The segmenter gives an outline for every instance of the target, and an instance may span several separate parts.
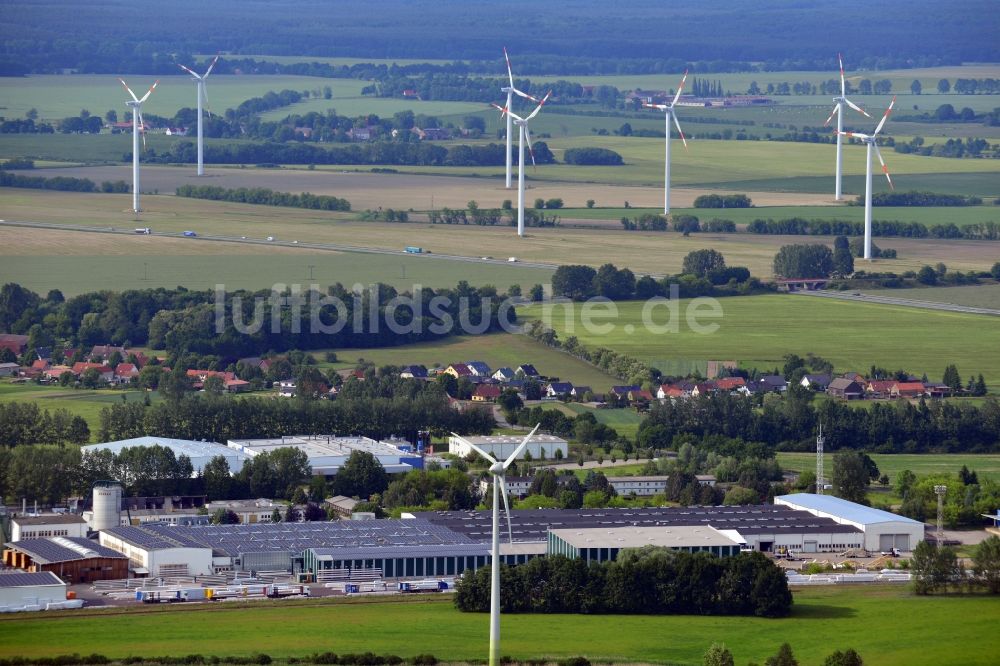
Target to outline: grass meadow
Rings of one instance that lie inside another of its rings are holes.
[[[703,334],[692,329],[685,314],[692,301],[680,300],[676,320],[678,332],[652,332],[643,325],[641,301],[609,304],[617,309],[617,315],[607,315],[604,308],[592,308],[592,323],[610,328],[602,334],[582,326],[583,309],[577,303],[571,313],[566,305],[553,304],[550,324],[564,341],[571,334],[591,348],[603,346],[636,356],[657,367],[675,360],[737,360],[742,367],[766,370],[781,366],[786,353],[816,353],[832,362],[836,372],[865,371],[873,364],[894,369],[903,368],[918,375],[925,373],[938,380],[948,364],[955,363],[963,376],[982,373],[995,392],[1000,378],[1000,356],[996,355],[997,325],[994,317],[864,303],[803,298],[779,294],[719,299],[720,317],[701,319],[701,325],[719,324],[716,331]],[[651,310],[651,322],[667,329],[672,316],[662,307]],[[544,318],[543,306],[537,304],[519,313],[526,320]]]
[[[990,284],[988,285],[974,285],[959,287],[929,287],[903,293],[898,290],[886,289],[864,290],[865,295],[886,296],[901,296],[912,299],[935,302],[950,303],[972,307],[1000,309],[1000,284]]]
[[[954,475],[964,466],[975,471],[980,479],[1000,480],[1000,454],[977,454],[952,453],[948,454],[869,454],[881,472],[888,475],[892,484],[901,471],[909,470],[918,475],[943,474]],[[776,457],[783,468],[800,472],[814,470],[816,458],[815,453],[779,452]],[[824,454],[824,469],[832,470],[833,454]]]
[[[503,615],[502,620],[502,653],[516,659],[560,658],[582,654],[595,661],[695,665],[712,642],[725,642],[739,663],[762,662],[787,641],[803,666],[817,666],[835,649],[855,648],[868,663],[891,666],[921,663],[961,663],[969,666],[993,664],[1000,642],[994,630],[996,599],[980,595],[916,597],[904,587],[860,586],[849,589],[830,587],[796,590],[792,616],[783,620],[741,617],[558,615]],[[27,617],[7,616],[0,620],[0,656],[36,657],[97,652],[115,658],[136,655],[246,655],[261,651],[277,658],[302,657],[315,652],[396,654],[406,657],[429,653],[445,661],[482,661],[487,655],[488,615],[458,613],[449,598],[427,598],[408,601],[262,601],[66,613],[34,613]],[[120,640],[121,636],[143,637],[139,640]]]
[[[65,409],[75,416],[81,416],[87,421],[92,437],[92,441],[96,441],[97,433],[100,426],[100,411],[113,403],[142,401],[145,394],[137,391],[75,389],[56,386],[42,386],[30,383],[15,385],[5,381],[0,384],[0,403],[13,402],[31,402],[37,404],[39,408],[51,411]],[[158,399],[157,393],[150,393],[151,399]]]

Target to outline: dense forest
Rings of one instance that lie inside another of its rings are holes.
[[[835,70],[837,51],[848,53],[860,69],[924,66],[1000,60],[998,13],[992,0],[964,0],[950,4],[946,13],[931,0],[888,0],[879,7],[886,17],[907,17],[879,22],[877,35],[859,29],[844,16],[867,16],[871,6],[858,0],[829,4],[791,4],[778,0],[684,0],[667,4],[653,0],[637,0],[610,8],[600,0],[536,3],[519,0],[502,4],[441,0],[435,3],[388,0],[375,6],[358,0],[346,0],[336,3],[247,0],[219,0],[212,3],[178,0],[166,11],[149,3],[106,0],[88,3],[85,11],[68,0],[23,0],[4,3],[4,20],[0,29],[0,72],[12,74],[74,68],[84,72],[147,73],[173,70],[173,56],[212,53],[478,60],[498,64],[501,45],[525,57],[518,69],[524,74],[676,72],[684,63],[698,62],[700,71],[724,71],[741,68]],[[139,33],[121,29],[133,25]]]

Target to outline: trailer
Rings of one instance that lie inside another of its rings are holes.
[[[403,250],[407,253],[414,254],[420,254],[424,253],[423,248],[415,246],[408,246]]]
[[[143,227],[145,228],[135,228],[134,233],[139,234],[147,235],[151,234],[151,229],[147,227]]]
[[[430,579],[416,581],[405,581],[397,583],[397,588],[399,592],[408,593],[416,593],[445,591],[449,589],[448,583],[444,580]]]

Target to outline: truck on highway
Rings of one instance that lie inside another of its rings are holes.
[[[135,228],[134,232],[137,234],[141,234],[148,235],[151,233],[151,229],[147,227],[143,228]]]
[[[423,248],[414,246],[408,246],[403,250],[407,253],[416,254],[420,254],[424,252]]]

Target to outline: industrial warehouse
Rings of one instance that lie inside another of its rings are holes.
[[[321,435],[304,436],[300,435],[268,439],[230,440],[226,443],[230,451],[236,451],[249,458],[280,448],[289,447],[299,449],[305,453],[314,475],[334,476],[345,463],[352,452],[361,451],[372,454],[389,474],[397,474],[423,468],[425,459],[421,452],[415,451],[410,443],[404,440],[381,441],[365,437],[348,437]]]
[[[484,511],[443,511],[405,514],[403,519],[207,526],[151,525],[114,527],[100,532],[100,545],[129,557],[135,574],[152,576],[183,575],[199,576],[228,572],[282,571],[314,574],[327,569],[378,569],[384,577],[454,575],[488,564],[492,514]],[[770,551],[784,549],[808,552],[838,552],[863,547],[866,535],[860,527],[781,505],[727,507],[681,507],[626,509],[534,510],[511,512],[511,544],[505,538],[501,554],[503,562],[514,565],[545,554],[572,552],[589,560],[612,560],[620,549],[654,544],[691,552],[702,550],[725,556],[744,550]]]

